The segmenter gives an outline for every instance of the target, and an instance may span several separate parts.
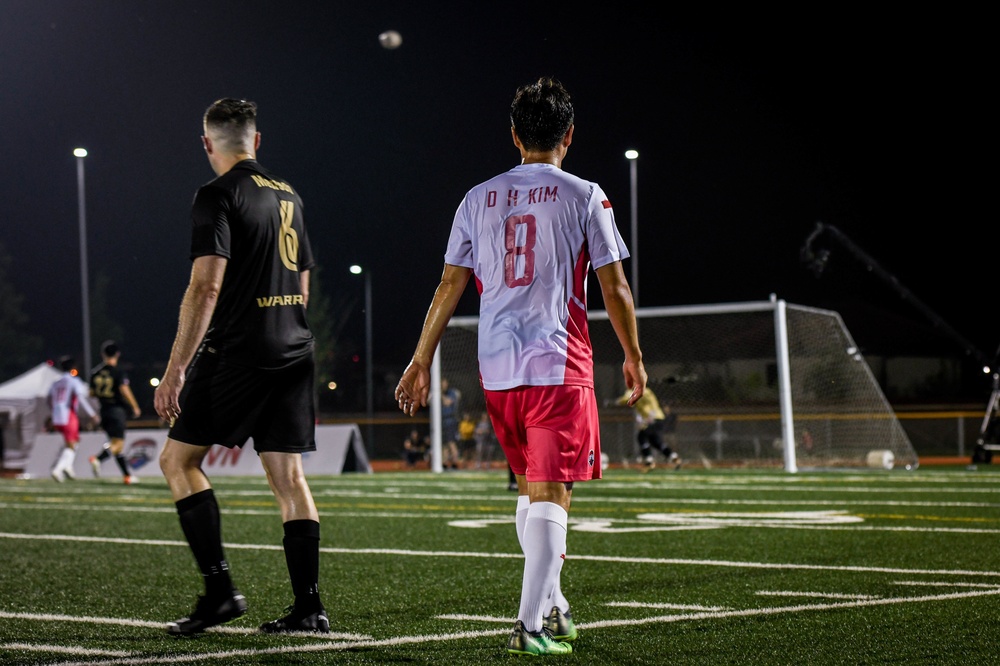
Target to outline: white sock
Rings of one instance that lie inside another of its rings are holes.
[[[524,553],[524,540],[523,538],[525,525],[527,518],[530,501],[527,495],[522,495],[518,497],[515,519],[518,539]],[[551,603],[546,603],[544,610],[546,616],[553,605],[558,606],[563,613],[569,612],[569,603],[567,599],[563,594],[561,590],[561,574],[557,579],[551,597]]]
[[[75,450],[65,446],[61,451],[53,469],[60,472],[72,467],[75,457]]]
[[[530,501],[528,495],[519,495],[517,499],[515,519],[518,541],[524,553],[524,537],[523,539],[525,525],[527,518]]]
[[[547,614],[551,607],[545,608],[551,601],[551,595],[557,584],[565,555],[568,514],[560,505],[549,502],[535,502],[530,504],[526,518],[523,536],[523,546],[525,561],[520,604],[518,616],[527,631],[536,632],[541,631],[543,614]]]

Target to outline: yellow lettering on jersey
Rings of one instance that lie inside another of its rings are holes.
[[[294,203],[290,201],[280,201],[281,223],[278,240],[280,257],[284,265],[288,270],[297,272],[297,265],[299,242],[296,230],[292,226],[293,221]]]
[[[269,179],[259,175],[253,175],[252,178],[259,187],[265,187],[294,194],[294,190],[286,183]]]
[[[299,305],[304,305],[304,297],[300,294],[285,294],[283,295],[277,295],[261,297],[256,297],[257,305],[262,308],[269,307]]]

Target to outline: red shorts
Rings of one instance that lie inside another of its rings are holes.
[[[525,475],[528,482],[565,482],[582,481],[601,478],[599,426],[596,398],[592,387],[561,385],[557,386],[525,386],[502,391],[484,390],[487,409],[498,440],[514,474]]]
[[[79,443],[79,419],[76,413],[71,411],[69,417],[69,422],[64,425],[54,425],[53,429],[63,434],[64,441],[68,444]]]

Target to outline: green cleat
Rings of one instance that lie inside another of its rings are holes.
[[[572,647],[569,643],[555,641],[547,627],[543,626],[542,630],[536,633],[529,632],[525,629],[522,621],[518,620],[515,625],[507,645],[508,654],[537,656],[548,655],[562,655],[572,653]]]
[[[543,618],[543,626],[548,629],[554,640],[559,641],[570,642],[576,639],[578,635],[570,610],[563,613],[557,606],[553,606],[552,610],[547,617]]]

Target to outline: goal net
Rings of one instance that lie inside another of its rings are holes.
[[[919,458],[838,313],[773,300],[762,302],[638,309],[636,313],[649,386],[677,418],[671,444],[686,465],[780,467],[792,473],[802,469],[847,468],[916,469]],[[635,465],[639,451],[634,414],[630,408],[614,406],[614,400],[625,392],[621,349],[605,311],[589,312],[589,333],[594,347],[595,390],[599,406],[602,450],[613,465]],[[478,379],[477,344],[478,317],[453,317],[434,358],[432,395],[438,395],[441,376],[462,393],[461,410],[476,415],[486,408]],[[440,413],[432,399],[431,421],[434,444],[439,444]]]

